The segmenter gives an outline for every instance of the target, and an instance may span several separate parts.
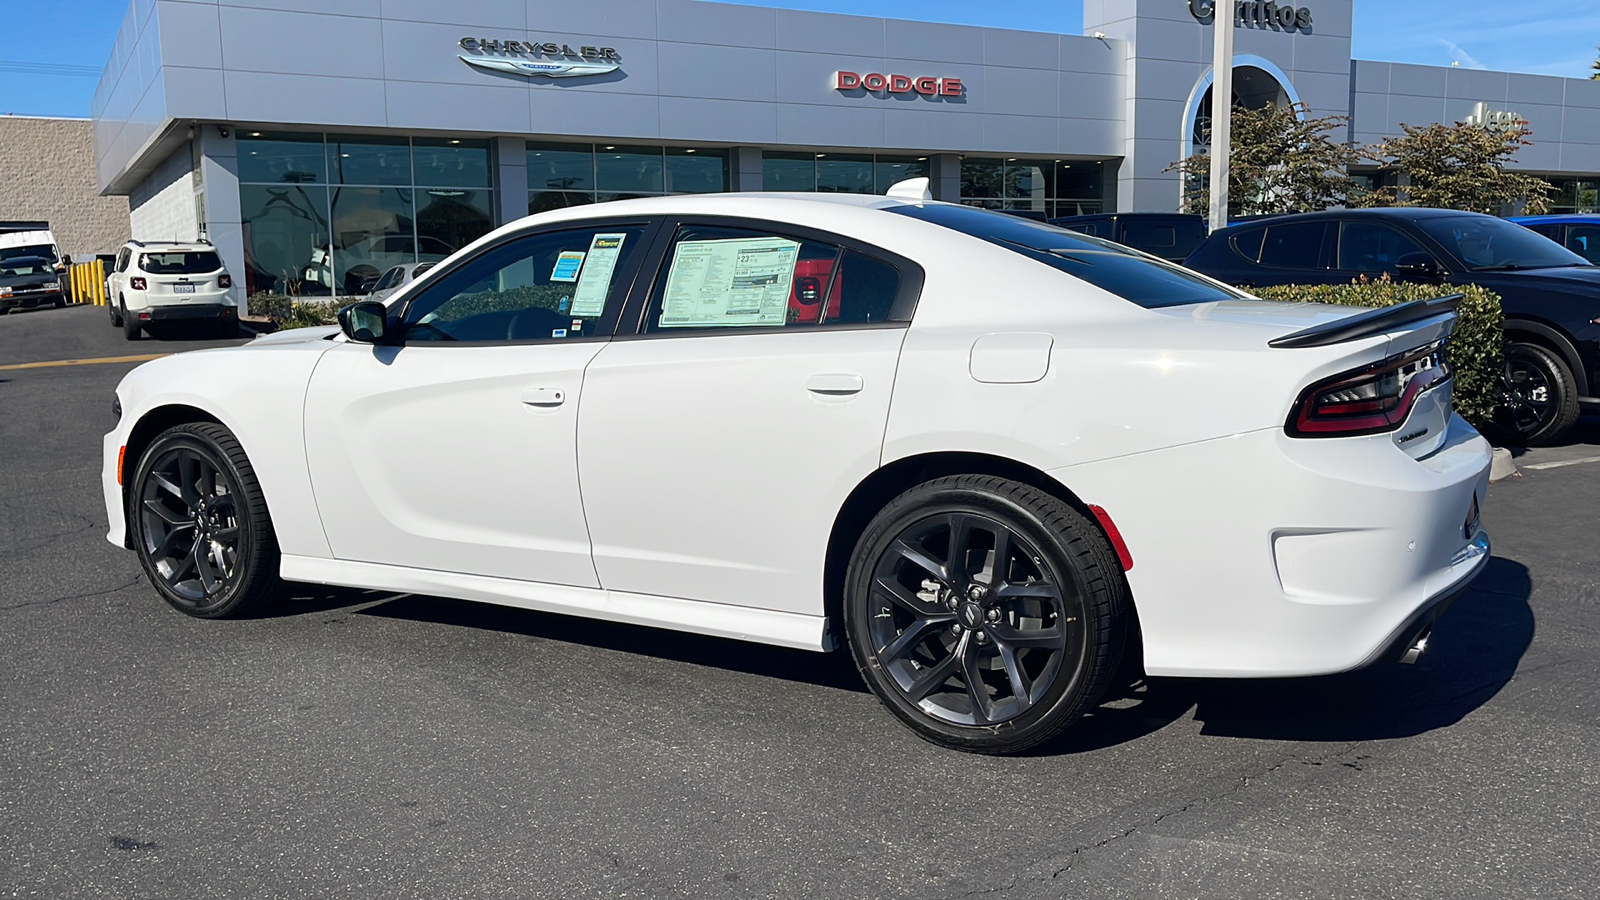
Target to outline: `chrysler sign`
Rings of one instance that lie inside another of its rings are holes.
[[[612,47],[580,46],[577,50],[566,44],[463,37],[458,44],[468,53],[458,56],[462,61],[478,68],[528,76],[575,77],[598,75],[614,72],[620,68],[620,54]],[[486,53],[518,55],[486,55]]]

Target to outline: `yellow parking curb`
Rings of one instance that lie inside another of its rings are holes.
[[[170,353],[149,354],[114,357],[45,361],[16,364],[0,365],[0,371],[52,367],[138,362],[149,361],[171,355]]]

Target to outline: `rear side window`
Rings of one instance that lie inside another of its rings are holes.
[[[1268,226],[1266,231],[1259,261],[1262,266],[1296,269],[1317,269],[1321,267],[1323,241],[1327,231],[1327,222],[1302,222]]]
[[[1228,240],[1238,254],[1254,263],[1259,261],[1265,234],[1265,228],[1258,228],[1240,233],[1233,236]]]
[[[163,253],[145,253],[140,256],[139,267],[142,271],[154,275],[202,274],[216,271],[222,267],[218,255],[211,251],[176,251]]]
[[[1600,265],[1600,225],[1571,225],[1568,230],[1565,243],[1568,248],[1592,263]]]
[[[838,326],[887,322],[902,282],[898,268],[884,261],[831,243],[786,235],[781,232],[722,226],[686,226],[679,229],[652,293],[648,331]]]
[[[1056,227],[965,206],[928,204],[891,207],[886,211],[934,223],[989,242],[1060,270],[1145,308],[1154,308],[1239,299],[1239,294],[1183,268],[1116,243]]]

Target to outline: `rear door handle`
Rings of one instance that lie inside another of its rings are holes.
[[[565,399],[565,392],[560,388],[530,387],[523,392],[521,399],[525,405],[543,408],[550,408],[557,407],[563,404]]]
[[[859,393],[864,387],[862,376],[851,374],[816,374],[809,377],[806,384],[807,389],[813,393],[832,396],[849,395]]]

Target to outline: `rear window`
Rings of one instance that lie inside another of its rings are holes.
[[[891,207],[886,211],[937,224],[989,242],[1057,269],[1147,309],[1237,299],[1241,296],[1183,268],[1116,243],[1053,226],[966,206],[930,204]]]
[[[199,274],[210,273],[222,268],[218,255],[212,251],[175,251],[162,253],[145,253],[140,256],[139,268],[144,272],[155,275]]]

